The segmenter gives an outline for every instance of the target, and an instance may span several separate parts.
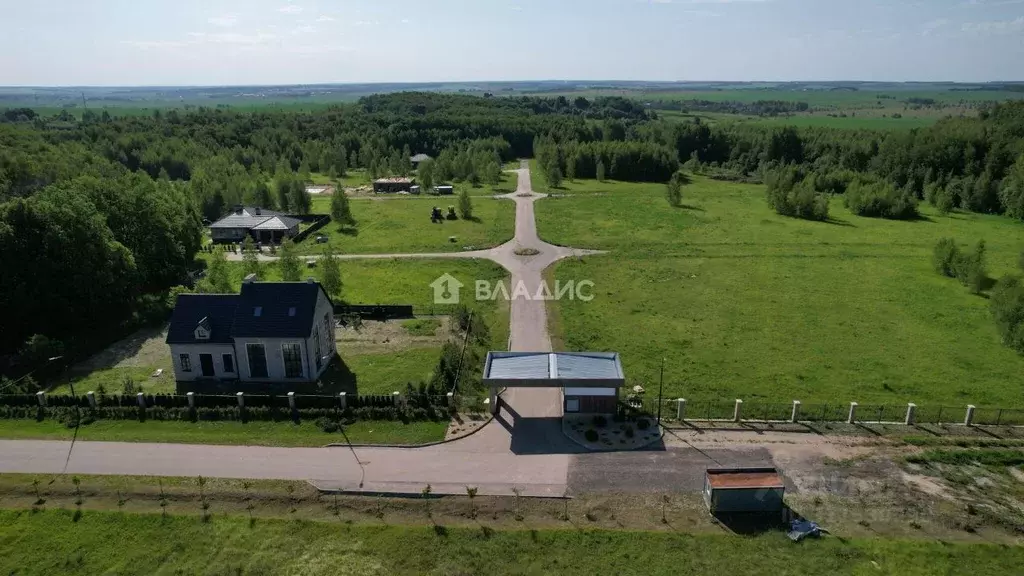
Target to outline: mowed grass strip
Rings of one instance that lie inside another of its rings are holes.
[[[344,433],[324,433],[313,421],[291,422],[271,422],[203,421],[199,422],[175,421],[100,420],[79,427],[77,441],[92,441],[238,445],[294,447],[298,446],[321,446],[332,443],[346,443],[346,438],[353,443],[376,444],[419,444],[443,440],[448,422],[411,422],[407,424],[397,421],[359,421],[345,427]],[[15,439],[72,440],[75,430],[56,420],[29,420],[2,419],[0,423],[0,438]]]
[[[1013,407],[1021,405],[1019,376],[1024,360],[1000,343],[985,297],[973,296],[955,281],[935,274],[931,264],[931,251],[938,238],[952,237],[964,244],[987,240],[990,276],[1013,272],[1024,243],[1024,227],[1006,218],[963,213],[941,216],[923,204],[924,219],[913,223],[854,217],[835,199],[832,206],[833,223],[820,223],[780,217],[767,207],[761,186],[721,183],[699,178],[684,190],[684,208],[672,208],[665,202],[662,185],[633,185],[633,190],[543,200],[536,205],[540,236],[554,243],[609,250],[609,255],[562,261],[547,271],[550,280],[593,280],[596,298],[591,302],[563,300],[552,304],[554,337],[569,350],[614,350],[621,353],[627,378],[650,388],[657,385],[662,358],[666,358],[665,396],[693,399],[748,399],[786,404],[797,398],[805,403],[915,403],[961,407],[966,404]]]
[[[0,511],[0,571],[13,574],[137,574],[182,573],[225,574],[461,574],[660,575],[726,573],[781,576],[814,573],[841,574],[898,574],[905,575],[1011,573],[1024,558],[1024,549],[1004,546],[892,540],[844,540],[828,538],[796,547],[778,532],[755,537],[679,535],[675,533],[583,530],[469,530],[460,528],[344,525],[333,523],[216,516],[207,523],[194,516],[184,517],[85,511],[78,518],[70,511]]]

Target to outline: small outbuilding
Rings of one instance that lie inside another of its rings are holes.
[[[454,189],[452,185],[439,185],[433,187],[435,194],[440,195],[454,195]]]
[[[376,193],[387,193],[410,192],[414,182],[413,178],[401,177],[390,177],[386,178],[380,178],[373,181],[373,191]]]
[[[704,488],[704,500],[712,514],[725,513],[767,513],[780,512],[784,506],[784,494],[785,488],[783,480],[777,469],[769,467],[755,468],[710,468],[706,470]]]

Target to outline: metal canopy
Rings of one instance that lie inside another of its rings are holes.
[[[487,353],[483,379],[485,385],[497,387],[561,387],[584,388],[615,388],[624,387],[625,381],[618,353],[594,352],[491,352]]]

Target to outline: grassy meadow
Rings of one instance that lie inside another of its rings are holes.
[[[796,546],[778,532],[749,538],[726,535],[688,535],[668,532],[581,530],[502,530],[390,525],[370,525],[261,518],[251,523],[245,516],[218,516],[205,523],[197,517],[133,513],[0,510],[0,571],[12,574],[229,574],[362,574],[561,574],[679,575],[718,572],[781,576],[818,572],[832,574],[898,574],[905,575],[1009,573],[1024,560],[1024,549],[993,545],[871,539],[826,539]]]
[[[665,359],[665,395],[673,398],[819,402],[902,403],[1020,407],[1022,358],[1001,344],[985,297],[972,295],[954,280],[940,276],[932,269],[931,254],[937,239],[951,236],[964,246],[986,239],[989,276],[1014,272],[1024,241],[1024,226],[1003,217],[963,213],[940,216],[930,206],[922,205],[923,219],[907,222],[853,216],[838,197],[832,201],[830,223],[813,222],[777,216],[766,204],[763,186],[717,182],[698,177],[684,189],[684,208],[671,208],[664,197],[664,185],[585,182],[567,183],[568,197],[545,199],[535,206],[540,237],[557,244],[608,250],[610,254],[560,262],[546,272],[551,279],[594,281],[593,302],[563,301],[552,303],[552,330],[557,346],[572,350],[613,350],[621,352],[627,379],[656,391],[661,361]]]
[[[325,248],[335,253],[360,254],[384,253],[453,252],[494,247],[511,239],[514,233],[515,204],[511,201],[480,197],[473,198],[473,220],[444,220],[440,223],[430,223],[431,208],[437,206],[447,215],[447,206],[457,206],[456,196],[391,196],[351,199],[349,204],[358,226],[343,229],[332,221],[318,232],[330,238],[327,244],[317,244],[312,237],[298,245],[300,253],[321,253]],[[312,213],[330,213],[330,196],[313,197]],[[481,187],[470,194],[489,194],[493,189]]]

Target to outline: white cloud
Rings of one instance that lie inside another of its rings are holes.
[[[219,27],[228,28],[235,26],[238,20],[238,14],[231,13],[221,15],[208,18],[207,22],[212,25]]]
[[[972,22],[964,23],[961,28],[963,32],[971,34],[984,35],[996,35],[1014,33],[1024,30],[1024,16],[1012,20],[977,22]]]
[[[316,22],[331,22],[335,20],[334,18],[328,15],[321,15],[317,18]]]
[[[406,18],[405,18],[401,20],[402,25],[403,24],[409,24],[410,22],[410,20]]]
[[[282,13],[289,14],[300,14],[303,10],[302,6],[297,6],[292,4],[288,4],[290,5],[283,6],[277,9],[277,11]]]

